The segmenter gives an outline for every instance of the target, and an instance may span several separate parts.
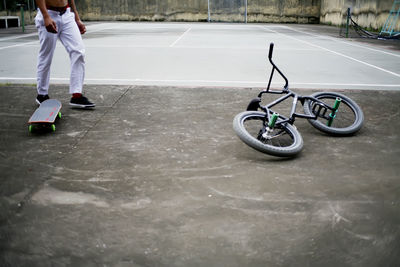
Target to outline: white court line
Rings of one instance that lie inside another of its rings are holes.
[[[189,28],[176,40],[168,47],[174,47],[176,43],[178,43],[189,31],[193,28],[191,27]]]
[[[29,34],[22,34],[5,37],[0,38],[0,42],[3,41],[14,40],[28,37],[37,36],[38,36],[38,32],[37,31]],[[95,30],[89,30],[92,28],[97,28],[102,26],[103,25],[109,25],[109,23],[103,23],[99,24],[95,24],[87,26],[88,33],[92,33],[104,30],[111,29],[115,28],[116,27],[103,28]]]
[[[338,40],[337,38],[333,38],[328,36],[323,36],[310,33],[296,29],[293,28],[288,26],[278,26],[280,27],[290,29],[290,30],[315,37],[333,41],[356,47],[357,47],[370,50],[372,51],[381,53],[386,54],[391,56],[400,57],[400,54],[397,54],[373,48],[363,45],[352,43],[348,41]]]
[[[38,33],[37,32],[33,33],[20,35],[15,35],[13,36],[0,38],[0,42],[3,41],[13,40],[18,39],[34,36],[38,35]]]
[[[376,69],[387,73],[393,75],[397,77],[400,77],[400,74],[390,71],[380,67],[374,65],[357,59],[347,55],[341,53],[309,42],[304,40],[299,39],[286,34],[281,33],[268,28],[264,26],[259,26],[269,31],[277,34],[280,35],[286,36],[286,37],[309,45],[329,52],[351,60],[365,65]]]
[[[234,47],[218,46],[190,46],[182,45],[172,47],[164,45],[140,45],[142,44],[134,45],[113,45],[91,44],[89,45],[85,44],[85,48],[111,48],[109,49],[118,48],[127,48],[150,49],[182,49],[193,50],[202,49],[207,50],[205,49],[216,50],[242,50],[249,51],[250,48],[253,51],[259,50],[262,51],[267,51],[265,52],[267,55],[268,47],[266,46],[241,47],[239,46]],[[275,48],[275,50],[284,51],[316,51],[316,48],[289,48]],[[38,40],[33,42],[26,43],[15,45],[9,46],[3,48],[11,48],[17,46],[40,47]],[[2,48],[0,46],[0,51]]]
[[[102,23],[98,24],[95,24],[87,26],[87,31],[83,37],[84,37],[91,34],[109,30],[121,28],[125,28],[132,25],[126,23]],[[0,42],[3,41],[14,40],[27,37],[36,36],[39,34],[36,32],[24,35],[17,35],[8,37],[0,38]],[[23,46],[33,44],[37,44],[35,45],[39,46],[39,42],[36,40],[37,41],[33,41],[1,47],[0,46],[0,50]],[[172,44],[168,47],[173,47],[185,34],[191,30],[191,28],[189,28]],[[162,27],[149,27],[152,28],[160,28]],[[163,27],[163,28],[168,29],[168,27]],[[85,38],[82,39],[85,41]],[[87,46],[85,47],[89,47],[91,46]],[[98,46],[101,47],[103,46]]]
[[[29,45],[34,43],[38,43],[38,42],[36,39],[35,41],[27,42],[13,45],[1,47],[0,46],[0,50],[2,50],[10,48],[19,47]]]
[[[32,44],[37,44],[35,45],[39,46],[39,41],[37,40],[34,41],[26,42],[12,45],[0,47],[0,50],[2,50],[11,48],[24,46]],[[36,36],[39,34],[36,32],[34,33],[32,33],[24,35],[19,35],[8,37],[0,38],[0,41],[14,40],[32,36]],[[85,33],[88,34],[93,33],[105,30],[113,29],[118,27],[119,26],[115,26],[113,27],[109,27],[93,30],[91,30],[92,31]],[[92,27],[93,28],[102,27],[100,26],[104,24],[96,24],[94,25],[90,25],[87,27],[89,31]],[[103,25],[107,25],[109,24],[105,24]]]
[[[131,79],[127,78],[125,79],[103,78],[86,78],[85,81],[92,83],[107,83],[124,84],[145,83],[182,84],[211,84],[209,85],[218,84],[230,84],[248,86],[265,86],[268,84],[268,80],[262,81],[252,81],[218,80],[210,80],[196,79],[192,80],[176,79],[145,79],[137,78]],[[400,89],[400,84],[376,84],[354,83],[324,83],[296,82],[290,82],[291,87],[300,86],[314,86],[337,87],[354,87],[391,88]],[[35,82],[37,78],[27,77],[0,77],[0,81],[8,81]],[[69,82],[70,78],[64,77],[66,78],[60,77],[56,78],[51,78],[51,82]],[[280,82],[273,82],[272,84],[275,86],[280,86],[283,84]]]
[[[218,46],[184,46],[186,45],[180,46],[182,45],[171,47],[172,46],[158,45],[140,45],[142,44],[134,45],[112,45],[92,44],[90,45],[85,45],[86,48],[139,48],[146,49],[163,48],[180,49],[197,50],[195,49],[228,50],[244,50],[248,51],[250,48],[252,51],[256,50],[267,51],[268,47],[266,46],[241,47],[239,46],[234,47]],[[314,51],[318,49],[313,48],[277,48],[277,50],[292,51]]]
[[[87,26],[87,31],[83,37],[88,34],[96,33],[98,32],[115,29],[119,28],[123,28],[127,27],[127,24],[123,23],[99,23],[101,24],[96,24]],[[105,26],[107,27],[104,27]],[[93,28],[95,29],[92,29]],[[98,28],[100,29],[97,29]]]

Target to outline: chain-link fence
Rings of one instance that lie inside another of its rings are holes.
[[[0,11],[5,12],[16,12],[20,10],[21,5],[25,6],[24,7],[24,10],[34,10],[36,9],[35,0],[0,0]]]
[[[247,0],[208,0],[208,21],[227,22],[247,22]]]
[[[34,0],[0,0],[0,28],[22,27],[22,31],[25,32],[25,25],[32,24],[34,17],[35,13],[34,11],[37,7]]]

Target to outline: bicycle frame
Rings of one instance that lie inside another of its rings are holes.
[[[328,120],[334,118],[331,114],[336,114],[337,108],[330,106],[316,98],[309,96],[302,96],[294,92],[289,89],[289,83],[287,78],[282,72],[275,64],[272,59],[274,44],[271,42],[270,46],[268,58],[272,66],[272,70],[270,76],[268,85],[266,89],[260,92],[258,96],[259,100],[259,108],[264,111],[267,115],[269,121],[271,121],[271,115],[275,113],[271,109],[271,108],[284,101],[292,97],[293,99],[292,106],[289,118],[279,114],[279,120],[275,123],[279,124],[288,123],[293,124],[296,118],[312,119],[315,120],[319,117],[322,117]],[[271,90],[270,88],[275,69],[285,81],[285,85],[281,91],[275,90]],[[313,106],[312,113],[315,115],[307,115],[303,113],[297,113],[296,108],[299,101],[303,106],[306,100],[310,100],[314,103]],[[285,94],[285,95],[268,104],[264,106],[260,104],[262,95],[267,93],[274,94]],[[326,113],[330,110],[330,114]]]

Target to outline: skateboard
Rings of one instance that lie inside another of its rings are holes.
[[[53,133],[56,129],[55,125],[54,123],[57,117],[61,118],[61,113],[60,111],[62,106],[61,102],[55,99],[49,99],[44,101],[43,101],[39,107],[35,111],[31,117],[28,122],[29,126],[29,132],[31,132],[35,129],[42,127],[44,128],[49,127],[53,130]]]

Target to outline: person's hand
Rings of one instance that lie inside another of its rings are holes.
[[[82,21],[79,20],[77,21],[76,22],[81,34],[84,34],[86,32],[86,28],[84,24],[83,25]]]
[[[44,19],[44,23],[47,31],[51,33],[55,33],[59,32],[57,30],[57,26],[54,20],[53,20],[49,17]]]

